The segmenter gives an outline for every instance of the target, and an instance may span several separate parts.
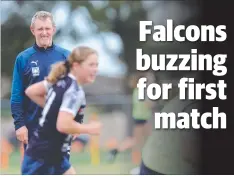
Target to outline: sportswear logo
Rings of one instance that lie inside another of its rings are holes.
[[[61,80],[57,82],[57,86],[60,87],[65,88],[66,84],[67,83],[63,80]]]
[[[34,63],[37,67],[38,60],[34,61],[31,61],[32,65]]]
[[[36,61],[31,61],[31,64],[34,64],[34,66],[32,66],[32,74],[35,78],[35,76],[39,76],[40,74],[40,70],[38,66],[38,60],[34,60]]]

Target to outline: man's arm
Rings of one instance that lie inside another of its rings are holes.
[[[25,125],[23,114],[23,105],[22,107],[24,95],[23,76],[23,69],[22,58],[21,56],[17,56],[14,67],[13,74],[12,82],[11,99],[11,112],[14,119],[15,130],[19,129],[20,128]]]

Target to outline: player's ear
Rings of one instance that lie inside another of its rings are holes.
[[[53,30],[53,36],[56,32],[56,27],[54,25]]]
[[[31,24],[30,29],[31,31],[34,36],[34,28]]]
[[[76,62],[75,63],[74,61],[73,66],[78,67],[80,66],[80,64]]]

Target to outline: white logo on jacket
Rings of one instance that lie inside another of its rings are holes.
[[[40,74],[40,70],[38,66],[38,60],[34,61],[31,61],[31,64],[35,64],[35,66],[32,66],[32,74],[35,78],[35,76],[39,76]]]
[[[36,65],[37,67],[38,60],[34,61],[31,61],[31,63]]]

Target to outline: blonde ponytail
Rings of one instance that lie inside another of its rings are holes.
[[[94,49],[84,46],[80,46],[82,47],[77,47],[74,49],[73,50],[66,61],[64,62],[59,62],[53,65],[52,64],[52,68],[47,78],[46,79],[49,83],[54,84],[58,81],[58,79],[70,72],[70,70],[72,67],[73,63],[81,63],[86,60],[89,55],[93,54],[97,54],[97,53]]]
[[[68,72],[68,68],[66,67],[65,62],[59,62],[57,63],[52,65],[52,68],[47,78],[46,79],[49,83],[54,84],[58,81],[59,77],[60,78]]]

